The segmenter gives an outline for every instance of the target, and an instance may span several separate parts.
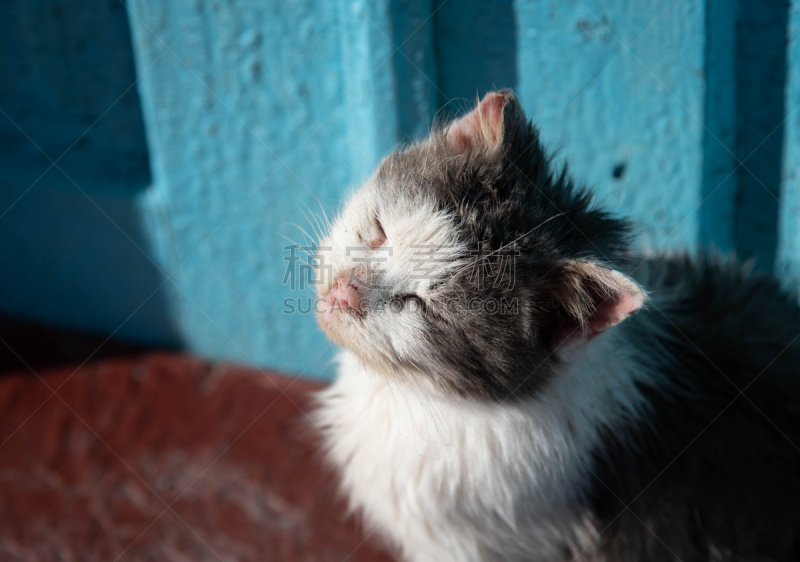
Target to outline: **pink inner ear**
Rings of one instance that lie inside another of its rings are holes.
[[[470,144],[471,132],[472,126],[466,121],[472,118],[472,114],[471,114],[451,126],[447,133],[447,140],[456,153],[462,154],[466,151]]]
[[[464,117],[453,123],[448,130],[447,138],[456,153],[463,153],[471,146],[475,147],[483,145],[488,148],[493,148],[502,140],[503,130],[503,112],[508,99],[502,94],[492,92],[486,95],[477,108]]]
[[[504,95],[496,93],[489,93],[484,98],[479,106],[482,113],[483,117],[489,124],[494,125],[502,124],[503,112],[507,100]]]
[[[644,293],[634,286],[632,291],[623,290],[615,296],[608,297],[598,304],[592,316],[583,324],[574,320],[574,324],[563,326],[556,338],[555,345],[560,348],[568,349],[580,346],[590,341],[610,328],[622,322],[641,307],[644,301]]]
[[[642,304],[642,297],[639,295],[634,295],[624,292],[614,297],[604,301],[596,308],[595,313],[589,321],[588,326],[592,332],[591,338],[607,329],[620,323],[637,310]]]

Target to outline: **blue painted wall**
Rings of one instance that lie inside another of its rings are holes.
[[[800,0],[792,0],[790,4],[787,63],[788,68],[786,90],[785,115],[782,124],[784,145],[781,175],[778,237],[779,241],[776,262],[776,272],[784,278],[788,286],[797,287],[800,282],[800,41]]]
[[[800,271],[800,189],[797,184],[800,125],[797,36],[799,1],[649,0],[643,2],[600,0],[358,0],[354,1],[132,0],[125,6],[118,0],[17,0],[0,5],[0,38],[5,56],[0,59],[0,133],[4,174],[0,181],[0,312],[134,340],[184,346],[206,356],[278,368],[309,376],[328,376],[332,351],[309,314],[298,313],[314,294],[284,246],[309,241],[315,216],[336,208],[346,190],[356,187],[389,150],[424,133],[437,116],[457,114],[490,89],[513,86],[551,147],[569,161],[576,177],[595,186],[604,203],[639,222],[642,247],[668,249],[710,244],[756,258],[763,269],[775,267],[791,285]],[[285,299],[292,299],[296,312],[286,315]]]
[[[76,2],[14,0],[0,4],[0,138],[2,170],[0,189],[0,308],[5,314],[149,342],[176,344],[181,337],[173,318],[169,295],[158,289],[163,280],[161,272],[137,247],[164,263],[156,245],[161,236],[156,224],[166,215],[152,184],[127,15],[122,3],[103,0]]]

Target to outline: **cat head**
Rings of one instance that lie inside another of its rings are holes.
[[[369,180],[351,196],[320,245],[319,271],[321,305],[317,320],[329,337],[357,355],[365,364],[387,375],[419,377],[444,391],[470,397],[502,400],[534,394],[554,373],[567,354],[614,327],[639,308],[646,297],[641,288],[622,272],[630,252],[629,225],[594,207],[588,192],[576,188],[562,171],[555,171],[541,144],[537,129],[528,121],[512,91],[491,92],[467,116],[435,128],[429,137],[385,158]]]

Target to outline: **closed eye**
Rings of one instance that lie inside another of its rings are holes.
[[[408,306],[411,307],[415,307],[416,310],[419,310],[424,313],[427,312],[427,306],[423,298],[418,295],[414,293],[403,293],[394,296],[394,299],[402,303],[404,307]]]

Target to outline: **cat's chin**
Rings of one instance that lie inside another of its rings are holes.
[[[327,335],[330,338],[340,345],[347,347],[349,342],[342,341],[342,332],[346,329],[345,325],[350,318],[343,318],[348,315],[348,312],[338,307],[329,293],[325,298],[325,305],[322,311],[317,310],[316,319],[319,325]]]
[[[347,312],[334,310],[329,310],[315,314],[317,323],[329,339],[334,343],[341,347],[352,351],[361,343],[353,332],[354,328],[351,324],[354,319],[350,318]]]
[[[395,384],[408,385],[417,392],[423,391],[430,394],[434,394],[444,398],[455,398],[451,393],[444,392],[442,388],[436,385],[432,377],[424,374],[417,369],[410,366],[403,366],[381,353],[373,354],[362,348],[357,350],[347,346],[342,346],[345,354],[364,368],[373,376],[391,381]]]
[[[370,352],[364,341],[348,332],[347,318],[342,318],[343,312],[317,313],[317,322],[331,341],[348,352],[360,362],[375,372],[387,376],[409,376],[415,370],[400,366],[394,361],[381,352]]]
[[[327,336],[337,344],[344,347],[349,347],[349,341],[343,341],[341,320],[338,315],[340,313],[333,311],[327,311],[316,314],[317,323]]]
[[[327,331],[329,329],[334,329],[338,326],[339,320],[337,316],[338,313],[335,311],[327,310],[317,314],[317,320],[321,327]]]

